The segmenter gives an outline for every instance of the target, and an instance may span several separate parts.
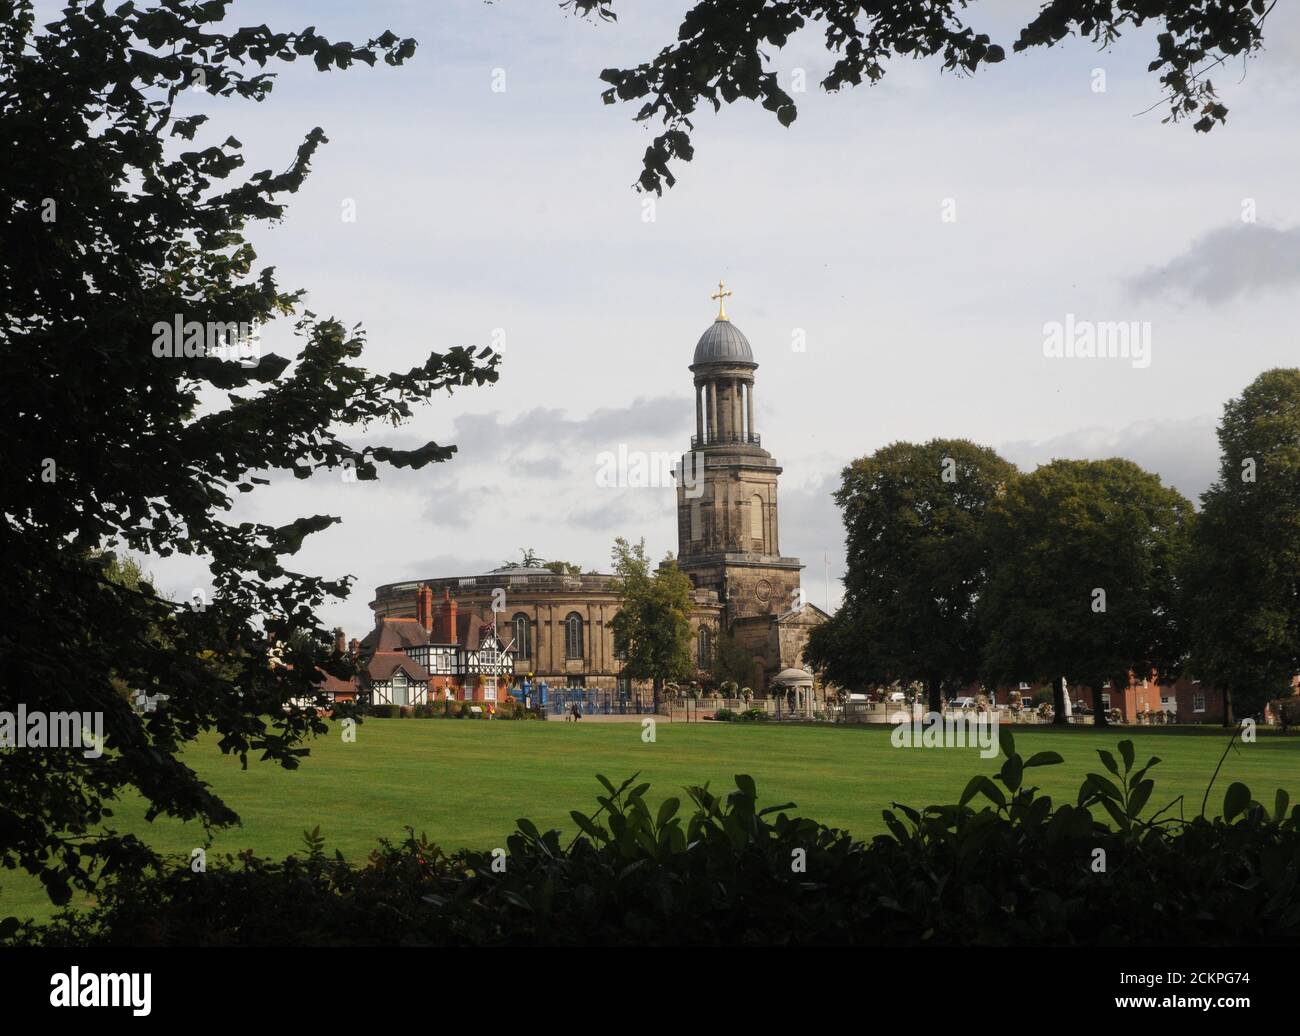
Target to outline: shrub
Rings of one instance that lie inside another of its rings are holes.
[[[1075,801],[1055,802],[1027,781],[1035,768],[1062,762],[1054,751],[1019,756],[1009,729],[1000,730],[1005,757],[996,776],[974,775],[956,803],[915,809],[898,803],[884,813],[888,831],[866,842],[792,812],[793,803],[760,808],[753,779],[742,774],[724,797],[704,786],[688,788],[689,807],[673,796],[652,808],[636,775],[616,787],[603,776],[599,810],[570,814],[579,833],[571,840],[522,818],[507,842],[509,868],[494,872],[491,852],[463,850],[449,855],[412,830],[398,845],[383,840],[360,868],[326,852],[319,831],[307,833],[305,851],[276,862],[245,854],[210,861],[206,873],[192,873],[184,856],[158,872],[118,872],[102,881],[96,908],[64,911],[46,925],[5,920],[0,933],[16,944],[53,946],[234,945],[881,945],[1300,945],[1300,812],[1281,790],[1267,807],[1238,782],[1226,789],[1221,818],[1174,818],[1170,805],[1152,812],[1154,758],[1138,767],[1131,740],[1098,753],[1106,773],[1087,775]],[[1098,848],[1106,853],[1105,873],[1090,868]]]
[[[443,714],[448,718],[460,718],[462,709],[462,703],[454,699],[448,699],[443,702]]]
[[[733,721],[737,718],[737,714],[733,710],[726,708],[719,708],[713,715],[713,720],[728,722]]]
[[[768,714],[765,709],[759,708],[749,708],[740,713],[739,719],[745,722],[766,721],[768,718]]]
[[[389,719],[398,718],[399,714],[399,707],[392,704],[373,704],[368,707],[366,714],[372,717]]]

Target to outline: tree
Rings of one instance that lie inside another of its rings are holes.
[[[1064,676],[1085,683],[1094,690],[1097,724],[1107,723],[1099,698],[1103,683],[1127,687],[1130,672],[1164,678],[1176,673],[1185,653],[1178,613],[1180,568],[1189,545],[1194,512],[1186,498],[1127,459],[1099,461],[1055,461],[1016,479],[988,511],[986,524],[991,568],[987,587],[978,606],[978,619],[985,634],[984,675],[994,682],[1020,678],[1052,682],[1056,723],[1065,723]]]
[[[496,381],[497,356],[463,347],[432,354],[410,371],[375,375],[362,366],[363,331],[303,309],[301,292],[282,289],[272,268],[260,268],[247,229],[282,218],[285,196],[298,190],[325,135],[319,127],[307,133],[282,171],[244,174],[240,141],[209,128],[209,113],[178,114],[182,90],[216,114],[236,100],[265,101],[276,80],[266,65],[306,58],[320,71],[407,61],[416,44],[386,31],[364,45],[330,42],[311,30],[277,33],[264,25],[222,32],[228,0],[141,6],[72,3],[38,31],[31,0],[0,0],[0,125],[11,161],[0,166],[0,275],[6,314],[0,329],[0,412],[6,425],[6,463],[0,467],[0,569],[5,587],[0,613],[5,649],[0,709],[101,714],[107,750],[97,759],[76,751],[0,751],[0,863],[38,874],[57,903],[98,874],[144,865],[154,857],[138,840],[105,829],[109,801],[130,787],[144,796],[149,820],[163,813],[212,825],[238,820],[181,759],[182,746],[204,731],[216,730],[222,752],[298,766],[304,739],[327,729],[314,711],[291,704],[314,696],[315,660],[286,649],[287,666],[269,667],[266,648],[304,630],[323,647],[333,640],[315,616],[325,599],[346,597],[353,577],[322,578],[285,567],[306,537],[339,519],[313,514],[279,526],[227,520],[232,498],[287,472],[300,480],[325,470],[365,483],[385,464],[414,468],[448,459],[456,448],[431,442],[413,450],[372,447],[339,436],[373,423],[400,424],[436,392]],[[208,563],[208,580],[187,602],[166,601],[145,582],[116,578],[102,550],[193,555]],[[291,322],[301,345],[296,358],[262,354],[254,330],[278,318]],[[140,714],[115,689],[123,685],[163,704]],[[348,676],[347,662],[331,653],[334,675]]]
[[[543,559],[531,548],[520,547],[521,560],[517,562],[507,558],[503,563],[501,567],[506,568],[514,567],[533,568],[540,568],[545,567]]]
[[[692,585],[688,576],[669,558],[651,573],[643,539],[635,547],[620,537],[615,541],[612,557],[616,579],[614,586],[621,602],[612,622],[615,650],[624,659],[621,673],[631,678],[652,680],[655,707],[659,707],[666,682],[688,679],[693,673],[691,642]]]
[[[804,657],[832,682],[845,686],[921,681],[927,689],[930,710],[941,710],[943,687],[968,683],[979,671],[980,643],[973,610],[984,582],[987,567],[982,523],[985,512],[1015,474],[1015,467],[991,450],[964,440],[933,440],[924,444],[894,443],[844,469],[842,485],[834,497],[843,511],[847,556],[844,603],[831,621],[813,630]]]
[[[700,0],[683,17],[676,39],[651,60],[628,69],[608,68],[601,72],[604,102],[642,100],[636,121],[660,120],[665,127],[645,150],[639,186],[659,193],[676,182],[669,163],[693,158],[692,117],[702,101],[717,110],[740,99],[757,100],[786,127],[796,119],[798,109],[771,66],[771,55],[809,24],[824,25],[824,45],[836,60],[820,84],[827,92],[881,80],[895,55],[919,59],[940,56],[943,69],[968,75],[1006,58],[1006,48],[964,23],[968,11],[981,10],[976,0],[943,0],[902,4],[880,0],[751,0],[735,3]],[[1227,110],[1219,101],[1208,72],[1233,56],[1247,57],[1262,48],[1262,26],[1277,0],[1045,0],[1011,46],[1013,53],[1053,46],[1072,34],[1107,47],[1129,28],[1158,26],[1157,53],[1146,70],[1158,73],[1168,111],[1166,123],[1199,114],[1193,127],[1204,133],[1226,120]],[[568,0],[578,12],[613,20],[617,0]]]
[[[1224,692],[1224,725],[1231,725],[1234,706],[1242,716],[1257,713],[1270,698],[1288,693],[1292,677],[1300,671],[1300,369],[1274,369],[1260,375],[1238,398],[1228,401],[1218,433],[1221,450],[1220,476],[1205,494],[1186,573],[1189,622],[1191,627],[1191,672]]]
[[[558,575],[577,576],[581,574],[581,566],[576,564],[558,560],[544,563],[542,567],[551,572]]]

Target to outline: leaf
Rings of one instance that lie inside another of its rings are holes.
[[[678,811],[680,807],[680,800],[675,797],[669,797],[662,802],[659,808],[657,816],[656,826],[662,828]]]
[[[516,822],[518,829],[527,837],[535,841],[540,840],[540,832],[532,821],[527,818],[518,818]]]
[[[1007,757],[1000,771],[999,777],[1012,793],[1020,788],[1023,774],[1023,763],[1019,756],[1013,754]]]
[[[750,775],[740,774],[734,777],[737,788],[750,799],[756,799],[757,795],[755,783]]]
[[[978,790],[1000,807],[1006,806],[1006,798],[1002,791],[988,777],[980,775],[973,779],[978,783]]]
[[[1109,751],[1099,749],[1098,754],[1106,768],[1114,775],[1118,776],[1120,773],[1119,767],[1113,755]]]
[[[1043,751],[1035,753],[1023,764],[1026,768],[1039,766],[1060,764],[1064,761],[1062,756],[1058,753],[1054,751]]]
[[[1118,749],[1124,761],[1126,771],[1131,770],[1133,765],[1135,756],[1134,745],[1131,740],[1126,739],[1118,744]]]
[[[1007,757],[1012,757],[1015,753],[1015,744],[1013,735],[1009,726],[1000,724],[998,732],[999,743],[1002,750]]]
[[[884,821],[897,841],[904,844],[910,842],[911,837],[904,825],[897,818],[890,810],[883,810],[882,814]]]
[[[605,833],[586,816],[578,811],[570,811],[570,816],[581,831],[594,840],[601,842],[605,841]]]
[[[1156,783],[1152,780],[1148,779],[1142,781],[1132,792],[1129,804],[1129,815],[1136,818],[1145,806],[1153,791]]]
[[[1107,797],[1103,797],[1098,800],[1100,804],[1108,813],[1120,828],[1127,828],[1129,825],[1129,819],[1122,809],[1118,802]]]
[[[1152,756],[1145,765],[1145,766],[1130,776],[1129,783],[1130,788],[1136,786],[1150,769],[1162,761],[1159,757]]]
[[[899,810],[914,824],[919,825],[921,820],[921,815],[917,810],[900,803],[895,802],[890,804],[895,808]]]
[[[1101,798],[1121,801],[1123,796],[1118,788],[1110,781],[1100,774],[1089,772],[1086,776],[1082,790],[1089,790]]]
[[[508,889],[502,893],[503,898],[508,902],[524,910],[531,912],[533,909],[532,904],[516,892]]]
[[[977,776],[970,779],[959,799],[959,805],[964,806],[980,791],[980,782],[983,778]]]
[[[1279,788],[1276,792],[1274,810],[1274,819],[1280,823],[1284,818],[1289,801],[1289,793],[1284,789]]]
[[[1240,814],[1249,806],[1251,799],[1250,788],[1241,782],[1235,782],[1230,785],[1225,794],[1223,808],[1223,818],[1227,823]]]

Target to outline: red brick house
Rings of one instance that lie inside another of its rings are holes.
[[[1176,722],[1181,724],[1222,723],[1224,711],[1223,696],[1221,692],[1198,681],[1182,678],[1172,683],[1161,683],[1152,678],[1141,680],[1131,673],[1128,685],[1117,688],[1107,682],[1097,694],[1088,686],[1067,683],[1067,693],[1072,703],[1081,704],[1094,711],[1099,707],[1118,710],[1122,723],[1155,722]],[[995,697],[998,704],[1008,704],[1011,691],[1018,691],[1022,698],[1031,699],[1041,691],[1051,692],[1051,685],[1023,682],[1018,685],[998,687]]]
[[[380,616],[373,631],[359,642],[353,641],[352,653],[357,657],[358,676],[350,683],[323,674],[321,688],[336,700],[356,700],[375,705],[416,706],[450,700],[492,703],[504,697],[514,672],[513,654],[497,632],[493,614],[481,615],[471,610],[462,611],[448,589],[439,607],[435,609],[431,588],[422,585],[417,589],[416,618]]]
[[[1181,678],[1171,683],[1161,683],[1153,678],[1139,679],[1131,673],[1128,686],[1116,688],[1110,684],[1103,685],[1098,696],[1088,687],[1071,686],[1071,700],[1081,701],[1094,710],[1100,707],[1119,710],[1122,723],[1153,722],[1175,722],[1181,724],[1221,724],[1224,716],[1224,704],[1222,692],[1197,680]]]

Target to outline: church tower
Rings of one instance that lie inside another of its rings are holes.
[[[738,620],[765,615],[780,615],[799,607],[800,561],[780,556],[777,481],[782,469],[763,447],[754,422],[755,361],[747,337],[727,318],[724,299],[732,294],[721,284],[713,298],[719,300],[719,315],[698,341],[691,366],[695,389],[696,432],[679,470],[677,482],[679,564],[698,588],[716,590],[723,605],[728,629]]]

